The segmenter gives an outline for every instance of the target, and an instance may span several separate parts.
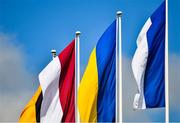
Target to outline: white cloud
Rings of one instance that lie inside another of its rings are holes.
[[[180,101],[180,95],[179,97],[180,91],[180,55],[179,55],[174,54],[169,57],[169,89],[170,97],[169,95],[170,102],[169,100],[170,104],[170,120],[172,120],[174,122],[180,121],[180,116],[179,118],[180,110],[180,105],[179,107]]]
[[[11,42],[16,42],[16,35],[12,35],[6,34],[1,32],[0,35],[0,121],[17,121],[19,117],[20,113],[28,101],[31,97],[35,89],[35,80],[32,74],[30,74],[27,70],[25,66],[25,55],[24,55],[22,47],[20,45],[16,45]]]

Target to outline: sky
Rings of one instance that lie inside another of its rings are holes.
[[[163,122],[164,120],[164,108],[145,110],[137,111],[133,111],[132,106],[133,99],[137,89],[131,68],[131,61],[136,48],[136,39],[143,25],[148,18],[162,2],[163,0],[101,0],[53,0],[49,1],[45,0],[21,0],[17,1],[11,0],[0,0],[0,110],[0,121],[17,121],[20,113],[39,85],[38,80],[38,75],[43,68],[52,60],[51,49],[56,49],[58,54],[74,39],[76,30],[81,31],[80,42],[80,54],[81,76],[82,76],[92,50],[95,46],[98,40],[108,26],[115,20],[117,11],[120,10],[123,12],[122,20],[123,72],[123,122],[139,121],[146,122],[156,121]],[[178,87],[180,87],[180,79],[178,70],[180,70],[180,35],[178,30],[180,19],[180,14],[177,12],[180,8],[180,1],[176,0],[169,0],[169,68],[170,90],[170,121],[180,121],[180,107],[177,105],[180,104],[179,91]]]

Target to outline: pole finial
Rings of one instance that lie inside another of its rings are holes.
[[[54,50],[51,50],[52,56],[54,59],[56,56],[56,50],[52,49]]]
[[[117,11],[116,15],[118,16],[116,17],[121,17],[122,15],[122,11]]]
[[[78,36],[82,33],[80,31],[76,31],[76,36]]]

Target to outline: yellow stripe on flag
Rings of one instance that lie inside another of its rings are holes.
[[[22,112],[20,117],[19,122],[37,122],[36,119],[36,102],[41,93],[41,87],[39,86],[37,91],[35,93],[31,100],[30,100]]]
[[[78,92],[78,107],[80,115],[80,118],[81,122],[96,122],[97,120],[97,102],[98,84],[98,74],[96,60],[96,50],[95,47],[91,54],[89,61],[82,79],[80,85]]]

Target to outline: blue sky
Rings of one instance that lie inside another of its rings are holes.
[[[0,32],[13,38],[13,40],[8,41],[15,47],[21,47],[19,52],[23,52],[22,60],[24,58],[24,64],[25,70],[35,78],[34,80],[37,80],[38,74],[50,61],[52,57],[50,51],[52,49],[56,49],[58,53],[75,37],[75,33],[78,29],[82,33],[80,38],[81,50],[81,76],[83,72],[88,61],[89,56],[92,50],[96,44],[98,40],[107,27],[112,23],[116,16],[116,12],[119,10],[123,11],[122,24],[123,56],[130,60],[131,60],[136,48],[136,39],[144,23],[157,7],[161,4],[163,0],[110,0],[93,0],[89,1],[85,0],[54,0],[48,1],[44,0],[21,0],[17,1],[11,0],[0,0]],[[178,30],[178,27],[180,27],[180,17],[177,11],[180,9],[180,1],[176,0],[169,0],[169,54],[175,54],[178,59],[180,55],[180,41],[179,43],[180,37]],[[146,113],[147,118],[144,118],[144,121],[163,121],[164,119],[163,110],[151,111],[153,112]],[[124,117],[125,121],[132,121],[134,120],[128,115]],[[39,82],[34,83],[36,84],[31,85],[34,91],[36,88]],[[180,120],[174,115],[172,115],[172,119]],[[140,117],[143,112],[137,112],[139,113],[138,117]],[[174,109],[172,113],[176,114]],[[34,94],[32,91],[30,95]],[[30,85],[27,82],[26,85]],[[127,66],[129,67],[129,63]]]
[[[18,2],[14,1],[1,1],[0,26],[1,31],[17,35],[17,42],[12,42],[16,44],[21,44],[24,49],[25,54],[27,54],[27,60],[29,68],[27,68],[35,72],[39,72],[49,61],[51,57],[50,52],[51,49],[55,49],[59,52],[74,38],[76,29],[82,31],[81,40],[81,58],[82,64],[86,64],[87,60],[92,49],[103,32],[111,23],[115,18],[117,10],[123,11],[123,30],[123,54],[131,57],[133,55],[135,48],[135,41],[140,30],[146,20],[162,1],[163,0],[154,0],[144,1],[142,0],[137,2],[134,0],[118,0],[110,1],[98,0],[100,1],[92,0],[91,2],[79,0],[73,1],[74,0],[68,1],[63,0],[51,1],[39,1],[41,0],[33,1],[27,0],[25,1],[23,0]],[[88,52],[83,52],[85,50]]]

